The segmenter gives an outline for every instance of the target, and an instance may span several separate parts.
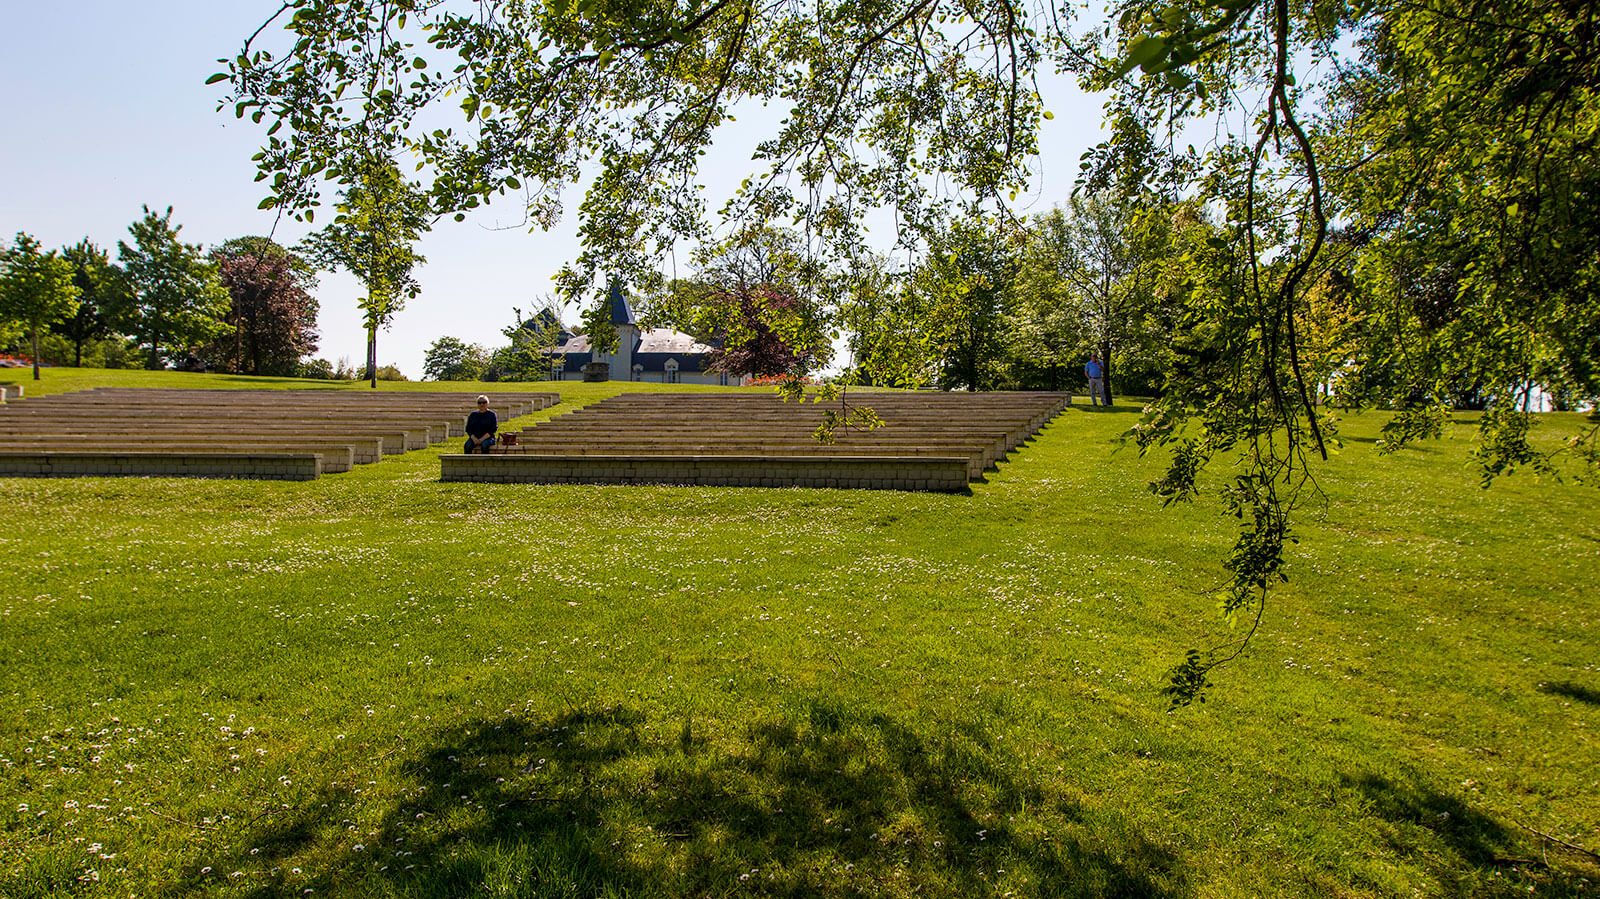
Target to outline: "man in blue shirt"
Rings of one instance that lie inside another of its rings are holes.
[[[475,452],[487,454],[496,442],[497,422],[497,415],[488,408],[489,399],[485,394],[477,397],[477,410],[468,415],[465,426],[466,440],[464,452],[468,454]]]
[[[1084,369],[1088,382],[1088,390],[1092,405],[1100,405],[1103,400],[1105,405],[1109,405],[1109,398],[1104,395],[1104,370],[1097,354],[1092,354]]]

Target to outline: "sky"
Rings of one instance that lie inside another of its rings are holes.
[[[280,4],[275,0],[154,0],[144,3],[98,0],[56,4],[18,1],[6,4],[6,27],[0,30],[0,120],[0,240],[25,230],[48,247],[68,246],[86,237],[112,253],[146,205],[161,211],[170,205],[184,241],[211,247],[233,237],[267,233],[290,247],[306,235],[309,227],[256,208],[265,194],[250,159],[263,141],[263,129],[216,108],[225,86],[203,83]],[[380,364],[397,364],[408,377],[420,378],[425,351],[439,336],[452,336],[492,348],[505,342],[500,330],[514,322],[513,308],[535,309],[552,290],[555,272],[578,253],[575,217],[569,214],[554,231],[529,234],[516,208],[504,200],[461,223],[443,219],[418,247],[429,262],[415,272],[423,290],[377,338]],[[1079,91],[1067,77],[1041,81],[1041,93],[1054,116],[1042,134],[1038,186],[1017,205],[1022,212],[1042,211],[1066,200],[1083,152],[1100,139],[1100,101]],[[318,356],[332,361],[365,359],[365,336],[358,307],[359,283],[347,275],[323,273],[316,295],[320,305]],[[763,117],[745,115],[710,154],[703,180],[714,210],[755,167],[747,158]],[[874,236],[885,248],[893,243],[886,215]]]

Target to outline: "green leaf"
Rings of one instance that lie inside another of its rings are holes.
[[[1160,36],[1150,35],[1141,35],[1129,44],[1127,55],[1119,68],[1118,77],[1126,74],[1136,67],[1145,68],[1148,72],[1148,66],[1165,56],[1168,48],[1166,40]]]
[[[228,76],[227,73],[219,72],[212,75],[206,79],[205,84],[210,85],[227,80]]]
[[[258,205],[258,210],[263,210],[270,209],[277,205],[278,199],[274,196],[269,196],[261,201]]]

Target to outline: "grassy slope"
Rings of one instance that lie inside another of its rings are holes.
[[[835,491],[440,484],[436,448],[305,484],[160,480],[0,481],[0,893],[456,895],[481,882],[490,895],[1432,895],[1587,894],[1600,876],[1579,854],[1543,850],[1523,826],[1600,844],[1600,600],[1593,584],[1600,539],[1593,492],[1516,476],[1482,492],[1466,462],[1467,433],[1383,460],[1372,453],[1376,416],[1350,418],[1347,450],[1326,468],[1327,509],[1315,511],[1257,644],[1204,707],[1169,716],[1155,690],[1183,647],[1226,636],[1203,592],[1232,533],[1209,505],[1163,511],[1140,488],[1154,468],[1113,442],[1137,413],[1074,408],[968,497]],[[52,370],[38,392],[98,383],[234,386],[254,379]],[[561,385],[572,403],[621,389],[620,385]]]

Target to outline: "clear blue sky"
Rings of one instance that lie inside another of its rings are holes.
[[[0,141],[0,239],[26,230],[48,246],[65,246],[86,237],[113,252],[145,204],[158,209],[171,205],[185,241],[210,246],[243,234],[269,234],[276,217],[255,207],[264,195],[249,158],[260,146],[261,128],[216,111],[220,88],[203,82],[279,4],[273,0],[160,0],[144,3],[86,0],[74,3],[7,3],[6,26],[0,33],[0,117],[6,138]],[[499,331],[513,320],[512,307],[531,308],[551,289],[553,275],[577,250],[571,217],[551,233],[531,234],[518,226],[517,210],[499,204],[462,223],[444,220],[420,247],[429,263],[417,272],[424,290],[379,337],[380,362],[394,362],[413,379],[420,376],[424,350],[441,335],[492,346],[504,342]],[[1079,155],[1101,135],[1099,101],[1084,96],[1064,78],[1041,85],[1055,118],[1044,136],[1043,178],[1023,209],[1045,209],[1064,199],[1076,174]],[[364,359],[364,336],[356,303],[360,287],[346,275],[321,276],[320,357]],[[729,145],[711,156],[706,179],[714,209],[749,170],[742,153]],[[290,246],[304,237],[306,227],[287,220],[275,231],[278,241]],[[731,134],[728,144],[752,145],[755,134]]]

